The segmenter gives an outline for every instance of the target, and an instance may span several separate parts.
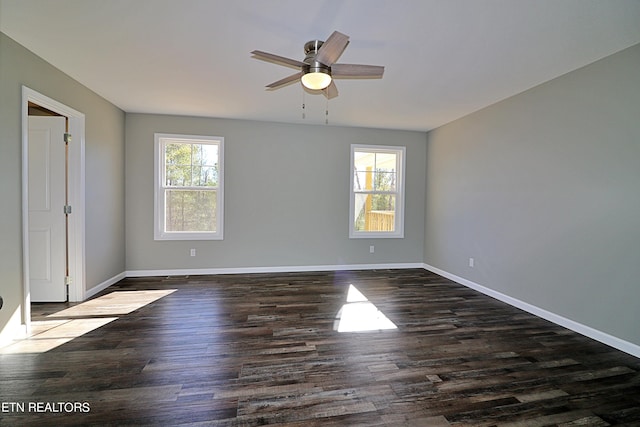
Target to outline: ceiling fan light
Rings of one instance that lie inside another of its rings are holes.
[[[301,77],[301,81],[303,85],[309,89],[314,90],[321,90],[326,88],[331,84],[332,78],[330,74],[323,70],[320,71],[308,72]]]

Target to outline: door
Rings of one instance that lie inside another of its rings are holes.
[[[32,302],[59,302],[67,300],[65,277],[66,273],[66,216],[64,211],[66,195],[66,160],[64,136],[66,124],[64,117],[49,117],[29,116],[28,151],[28,196],[30,296]]]

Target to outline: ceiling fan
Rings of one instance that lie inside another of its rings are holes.
[[[304,44],[305,59],[300,61],[257,50],[250,52],[255,58],[274,63],[298,69],[299,72],[267,85],[267,89],[278,89],[299,79],[306,88],[313,90],[321,90],[328,99],[338,96],[338,91],[333,78],[382,78],[385,68],[381,66],[354,64],[341,64],[336,62],[349,43],[349,36],[335,30],[326,41],[312,40]]]

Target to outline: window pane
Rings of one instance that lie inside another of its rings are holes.
[[[191,186],[191,166],[185,165],[166,165],[166,179],[165,186]]]
[[[202,166],[200,169],[199,183],[198,185],[210,187],[216,187],[218,184],[218,170],[217,166]]]
[[[354,154],[354,191],[365,190],[396,191],[396,178],[397,154],[393,153],[367,152],[357,150]]]
[[[394,153],[376,153],[375,166],[376,169],[391,170],[395,171],[396,167],[396,159],[397,155]]]
[[[190,144],[191,150],[191,164],[194,165],[202,165],[202,145],[200,144]]]
[[[360,171],[363,171],[369,168],[372,170],[375,169],[375,153],[368,152],[356,151],[354,154],[354,160],[355,168]]]
[[[365,190],[369,190],[373,189],[374,173],[372,170],[358,170],[356,167],[354,170],[354,190],[358,191]]]
[[[192,150],[191,157],[191,161],[193,165],[204,166],[216,166],[218,162],[218,146],[215,144],[204,144],[199,143],[195,144],[191,144]]]
[[[395,222],[396,196],[387,194],[355,194],[354,227],[354,231],[395,231]]]
[[[193,166],[192,171],[192,186],[202,186],[213,187],[217,186],[217,166]]]
[[[390,171],[380,169],[376,171],[374,177],[373,188],[374,190],[383,191],[395,191],[396,187],[396,175],[395,171]]]
[[[389,194],[371,194],[372,203],[371,210],[376,211],[382,212],[395,211],[395,204],[396,196]]]
[[[201,158],[203,166],[217,166],[218,162],[218,145],[205,144],[200,145],[201,151]]]
[[[192,144],[186,143],[167,143],[165,146],[165,176],[166,180],[165,185],[170,186],[199,186],[216,187],[218,183],[218,145],[196,143]]]
[[[165,232],[216,232],[216,203],[217,191],[213,190],[165,190],[165,205],[166,213]]]
[[[168,165],[191,165],[191,144],[173,143],[166,143],[165,146],[165,163]]]

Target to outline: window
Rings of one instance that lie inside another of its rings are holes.
[[[223,137],[159,134],[155,134],[155,229],[154,236],[155,240],[222,240],[223,234]]]
[[[350,230],[350,238],[404,238],[404,220],[403,216],[404,198],[404,160],[406,151],[405,147],[351,145],[351,159]]]

